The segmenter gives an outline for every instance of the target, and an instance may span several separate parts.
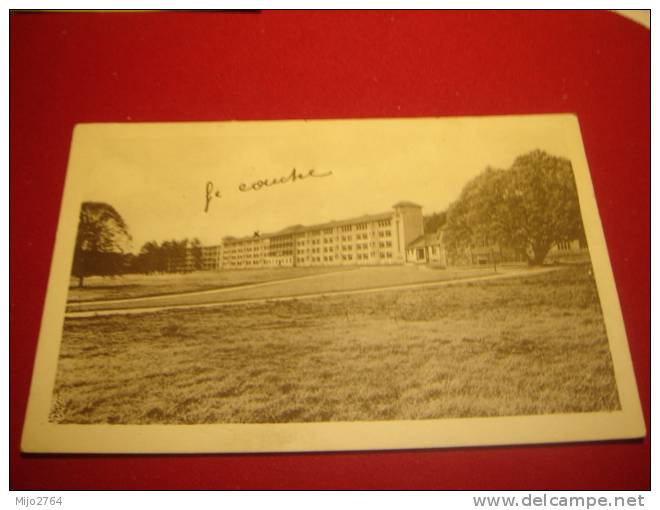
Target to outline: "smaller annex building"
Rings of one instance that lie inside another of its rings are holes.
[[[434,233],[423,234],[411,242],[407,247],[407,261],[418,264],[433,263],[443,267],[447,267],[447,255],[445,247],[443,243],[444,231],[441,229]]]
[[[435,233],[421,235],[407,246],[407,261],[418,264],[431,264],[441,267],[486,265],[516,263],[526,263],[528,259],[527,253],[500,246],[497,242],[485,238],[458,251],[450,252],[447,248],[445,237],[446,230],[442,228]],[[579,262],[588,258],[588,250],[585,240],[576,240],[561,242],[552,246],[547,255],[545,260],[550,263],[561,262]]]

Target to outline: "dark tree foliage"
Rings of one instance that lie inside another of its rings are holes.
[[[174,240],[169,241],[167,263],[168,263],[168,272],[183,272],[185,267],[187,251],[189,240],[186,238],[180,241]],[[164,245],[168,242],[166,241]]]
[[[81,207],[72,268],[72,274],[78,278],[79,286],[82,287],[86,276],[95,275],[111,275],[123,273],[125,259],[123,255],[123,249],[125,245],[131,238],[127,225],[121,216],[111,205],[101,202],[84,202]]]
[[[580,213],[577,192],[571,163],[568,159],[552,156],[539,149],[516,158],[510,170],[500,170],[489,168],[466,185],[457,201],[450,206],[447,216],[447,230],[446,241],[449,248],[455,250],[485,239],[527,254],[530,264],[541,265],[550,249],[555,243],[585,238]]]
[[[424,217],[424,233],[434,233],[436,232],[445,225],[447,216],[447,211],[440,211],[442,212],[433,213]]]
[[[182,272],[190,270],[198,270],[202,269],[203,261],[202,245],[199,239],[195,238],[191,240],[186,238],[181,240],[172,239],[163,241],[160,245],[155,241],[150,241],[144,244],[134,262],[133,270],[142,273],[167,272]]]
[[[190,244],[190,248],[192,253],[193,265],[193,270],[201,270],[203,263],[203,255],[201,241],[197,238],[193,238]]]
[[[148,273],[161,272],[165,271],[165,262],[162,256],[161,248],[156,241],[149,241],[142,246],[138,255],[134,262],[133,269],[135,272],[144,273]]]

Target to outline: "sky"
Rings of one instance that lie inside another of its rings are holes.
[[[389,211],[392,205],[404,199],[420,204],[425,215],[443,210],[458,197],[464,185],[488,166],[507,169],[517,156],[538,148],[559,156],[567,156],[567,116],[547,116],[305,121],[226,122],[220,123],[90,124],[78,126],[70,165],[75,166],[76,186],[81,201],[109,202],[124,218],[134,239],[128,249],[136,253],[145,242],[198,237],[205,245],[218,244],[225,235],[241,236],[275,231],[294,224],[306,225]],[[301,174],[314,173],[332,175],[289,182],[254,191],[240,191],[239,185],[288,176],[294,168]],[[222,196],[212,198],[205,213],[207,182]]]

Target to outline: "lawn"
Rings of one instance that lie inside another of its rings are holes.
[[[314,272],[294,272],[289,269],[283,269],[281,274],[274,270],[264,274],[264,281],[266,276],[271,277],[270,281],[252,282],[266,284],[257,286],[239,285],[223,289],[219,292],[189,293],[182,295],[163,295],[159,297],[150,296],[148,300],[140,301],[134,300],[96,303],[92,301],[69,303],[66,311],[84,311],[88,310],[162,306],[200,304],[217,302],[256,299],[264,299],[355,290],[420,283],[426,283],[495,274],[492,267],[485,267],[450,269],[430,269],[425,266],[396,265],[396,266],[376,266],[336,268],[332,271]],[[295,275],[295,279],[285,279],[285,275]],[[231,271],[231,277],[242,271]],[[512,269],[499,268],[500,272]]]
[[[147,314],[66,320],[50,420],[62,423],[257,423],[362,420],[418,419],[600,411],[620,408],[605,329],[590,266],[580,265],[534,276],[458,284],[446,287],[409,290],[195,310],[173,310]]]
[[[238,286],[249,284],[321,274],[346,269],[334,267],[292,267],[290,268],[266,268],[234,270],[199,271],[188,273],[132,274],[105,277],[101,276],[93,276],[85,278],[83,288],[78,287],[78,278],[72,277],[70,281],[68,299],[70,303],[109,299],[120,299],[213,289]]]

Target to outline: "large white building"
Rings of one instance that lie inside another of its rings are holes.
[[[421,206],[411,202],[403,201],[394,205],[390,211],[308,226],[294,225],[272,233],[258,233],[240,238],[226,237],[221,245],[202,247],[202,269],[241,269],[271,267],[294,267],[360,265],[385,265],[411,263],[433,264],[442,267],[468,265],[509,262],[521,263],[526,261],[526,256],[511,249],[505,249],[487,240],[473,245],[459,252],[450,254],[444,245],[444,228],[432,233],[425,233]],[[574,241],[553,246],[547,260],[563,260],[570,256],[579,257],[588,252],[581,242]]]
[[[401,264],[406,262],[406,246],[424,233],[422,209],[419,205],[404,201],[394,205],[391,211],[309,226],[295,225],[273,233],[261,234],[257,233],[241,238],[224,238],[223,243],[222,268],[291,267],[346,265]]]

